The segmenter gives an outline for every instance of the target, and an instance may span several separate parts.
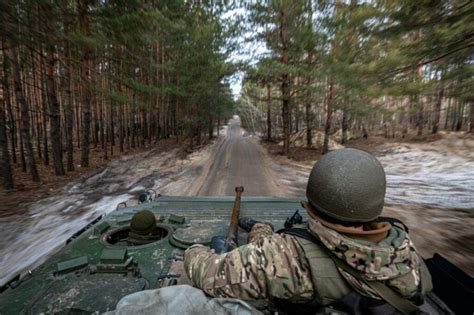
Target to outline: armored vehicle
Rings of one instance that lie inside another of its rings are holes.
[[[194,243],[210,244],[213,237],[219,235],[227,235],[234,202],[234,197],[183,197],[161,196],[152,199],[150,195],[139,198],[143,202],[133,206],[119,205],[115,211],[98,218],[72,236],[61,250],[50,257],[43,265],[23,275],[16,275],[0,290],[0,314],[78,314],[83,314],[113,310],[122,297],[137,291],[157,288],[178,283],[180,277],[184,270],[180,271],[174,267],[175,263],[181,261],[184,250]],[[435,289],[426,302],[424,308],[435,314],[464,313],[472,306],[472,279],[440,256],[436,256],[426,261],[433,275]],[[241,202],[240,215],[272,223],[276,229],[281,228],[298,209],[301,213],[300,219],[305,220],[307,215],[301,209],[300,198],[243,197]],[[137,244],[129,242],[130,223],[134,214],[142,210],[150,210],[156,218],[156,236],[153,241]],[[246,243],[247,234],[240,229],[237,237],[240,244]]]

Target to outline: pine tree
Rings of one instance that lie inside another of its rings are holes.
[[[2,106],[0,109],[0,145],[2,149],[2,164],[4,187],[6,191],[14,189],[14,182],[12,174],[9,152],[8,145],[7,137],[6,120],[7,102],[5,98],[5,93],[8,93],[8,89],[7,85],[8,78],[5,72],[2,78],[2,92],[0,95],[0,106]],[[1,58],[3,67],[7,68],[8,66],[7,59],[4,53],[5,46],[2,40]]]
[[[54,35],[54,28],[53,24],[54,14],[51,3],[44,3],[40,8],[42,14],[45,18],[44,21],[44,30],[49,36],[46,46],[46,64],[47,68],[46,73],[46,80],[47,100],[49,103],[50,127],[50,134],[52,150],[53,163],[56,175],[65,175],[63,163],[62,147],[61,124],[60,107],[54,74],[54,70],[56,66],[55,49],[54,42],[58,41]]]

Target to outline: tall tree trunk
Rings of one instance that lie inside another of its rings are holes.
[[[102,106],[100,93],[96,93],[91,96],[91,127],[93,148],[97,148],[99,141],[103,150],[104,147],[104,136],[103,132],[104,128],[103,121],[104,123]],[[94,65],[91,63],[92,70],[91,71],[91,81],[97,82],[103,91],[104,88],[103,83],[104,85],[103,71],[100,66]]]
[[[313,143],[312,134],[312,127],[313,121],[312,116],[313,114],[311,110],[311,102],[309,98],[306,101],[305,109],[306,123],[306,144],[308,148],[311,148]]]
[[[424,122],[424,99],[422,94],[421,97],[418,93],[415,97],[415,101],[413,105],[415,106],[416,110],[416,114],[415,125],[417,128],[417,136],[421,136],[423,132]],[[421,66],[417,66],[414,72],[415,72],[416,79],[414,80],[422,80],[423,74],[423,67]],[[421,31],[417,31],[413,36],[412,41],[416,42],[422,35]]]
[[[281,77],[282,109],[283,133],[284,140],[283,141],[283,155],[289,155],[290,147],[290,82],[290,78],[288,73],[284,73]],[[280,10],[279,14],[280,16],[280,40],[282,52],[282,63],[288,66],[289,60],[289,51],[288,24],[288,19],[286,14],[284,10]]]
[[[400,117],[400,122],[402,126],[401,134],[403,139],[408,134],[409,122],[410,116],[408,107],[405,101],[407,99],[405,99],[402,104],[402,107]]]
[[[282,94],[282,115],[284,143],[283,150],[283,154],[289,155],[290,145],[290,112],[289,108],[290,96],[290,92],[288,78],[288,74],[282,76],[282,82],[281,86]]]
[[[142,105],[141,112],[141,145],[142,147],[145,146],[145,140],[147,137],[147,125],[146,112],[144,108],[142,107],[145,105]],[[143,100],[143,104],[145,101],[146,100]]]
[[[36,125],[36,144],[38,156],[41,160],[42,158],[41,142],[42,136],[41,123],[41,112],[39,109],[41,101],[40,100],[38,88],[40,84],[37,78],[37,70],[38,68],[41,74],[41,64],[39,64],[39,68],[36,66],[35,58],[33,49],[30,54],[32,65],[32,82],[33,80],[31,91],[32,89],[32,98],[34,98],[35,108],[35,112],[36,112],[35,116],[36,120],[35,127]]]
[[[129,115],[130,117],[129,110],[129,105],[125,104],[124,105],[124,113],[123,111],[124,117],[124,138],[125,136],[124,142],[126,145],[127,150],[130,150],[131,146],[130,139],[130,128],[129,119],[130,121]]]
[[[124,104],[119,102],[118,107],[118,112],[119,134],[119,149],[121,153],[124,152],[124,139],[125,135],[124,116]],[[118,50],[118,54],[119,66],[118,70],[120,74],[120,78],[117,83],[117,88],[120,93],[123,93],[123,89],[122,84],[124,70],[123,63],[123,59],[122,55],[123,47],[124,46],[120,45]]]
[[[81,75],[82,81],[82,110],[83,114],[82,123],[82,141],[81,164],[82,167],[89,167],[89,142],[91,119],[91,79],[92,57],[92,50],[88,43],[84,42],[82,46]],[[89,16],[88,15],[88,6],[91,0],[78,0],[78,10],[80,30],[82,36],[88,38],[91,36]]]
[[[113,147],[114,143],[113,138],[114,137],[112,132],[113,128],[113,116],[112,109],[113,105],[111,101],[107,102],[104,95],[103,101],[104,105],[105,126],[107,135],[105,139],[106,146],[107,148],[107,137],[110,141],[110,156],[112,159],[113,155]],[[104,90],[106,89],[106,85],[108,86],[109,90],[110,94],[111,93],[113,92],[112,85],[112,79],[113,78],[109,77],[108,82],[104,82]],[[111,62],[109,59],[109,64],[111,64]],[[112,70],[110,68],[110,75]],[[105,77],[104,80],[106,80]]]
[[[313,82],[311,73],[313,65],[313,47],[310,46],[307,50],[307,67],[306,88],[305,112],[306,124],[306,144],[308,148],[311,148],[313,144],[312,133],[313,117],[313,113],[311,109],[312,97],[311,88],[312,80]],[[312,29],[313,27],[313,14],[312,1],[308,0],[307,3],[308,16],[306,25],[309,29],[309,33],[313,33]]]
[[[92,111],[91,115],[92,123],[92,136],[93,148],[97,148],[99,141],[99,137],[100,139],[102,149],[104,147],[103,138],[100,134],[103,127],[102,125],[103,121],[102,115],[100,111],[98,111],[99,103],[98,97],[97,95],[90,101],[96,106],[92,106]]]
[[[272,97],[271,84],[267,82],[266,86],[267,90],[267,141],[271,141],[272,139],[272,124],[271,113],[272,101]]]
[[[452,103],[451,118],[451,131],[454,131],[456,126],[457,116],[458,118],[457,110],[459,102],[459,100],[457,99],[452,99]]]
[[[5,47],[5,43],[3,40],[2,45],[3,45],[2,50],[4,56],[3,59],[3,74],[2,78],[3,92],[6,109],[4,110],[8,110],[9,116],[9,120],[10,134],[12,150],[12,157],[13,163],[17,164],[16,147],[16,125],[13,112],[9,81],[9,59],[8,59]]]
[[[16,110],[16,117],[17,125],[16,130],[18,130],[18,133],[17,138],[19,138],[19,149],[21,166],[22,172],[27,172],[27,164],[25,156],[25,152],[22,133],[22,124],[20,107],[18,105],[18,101],[16,98],[15,74],[15,73],[13,68],[13,82],[15,98]]]
[[[124,152],[124,139],[125,135],[124,118],[124,105],[120,103],[119,108],[119,149],[121,153]]]
[[[297,133],[299,132],[300,124],[300,110],[299,112],[300,103],[299,98],[300,100],[300,94],[298,90],[300,86],[299,78],[297,77],[294,84],[295,84],[295,96],[291,105],[293,109],[294,115],[294,132]]]
[[[114,108],[115,110],[115,105],[111,103],[110,104],[110,136],[111,146],[112,146],[111,150],[114,150],[112,149],[115,145],[115,122],[114,124],[115,113]],[[111,154],[112,156],[112,153]]]
[[[133,94],[133,98],[131,110],[130,114],[131,132],[131,147],[134,148],[137,146],[138,146],[136,138],[136,128],[137,124],[135,119],[136,109],[136,92],[132,92]]]
[[[82,115],[80,102],[75,102],[75,119],[77,148],[80,149],[81,147],[81,129],[82,121],[81,119]],[[78,84],[74,90],[79,91],[80,99],[82,99],[82,93],[79,84]],[[81,85],[83,80],[82,80],[79,75],[79,82]]]
[[[113,112],[114,107],[111,103],[109,104],[110,110],[110,122],[109,126],[110,130],[109,129],[110,141],[110,153],[111,159],[113,156],[113,149],[115,145],[114,126],[114,110]]]
[[[47,94],[47,86],[46,71],[45,73],[46,66],[43,53],[41,51],[40,61],[41,65],[40,70],[42,86],[42,91],[41,89],[42,97],[42,114],[43,118],[42,122],[43,132],[43,154],[44,160],[43,158],[44,165],[49,166],[49,144],[47,128],[47,123],[49,115],[49,104]]]
[[[2,92],[0,95],[0,106],[2,106],[0,109],[0,145],[2,149],[2,158],[3,182],[5,190],[10,190],[14,189],[14,184],[10,160],[8,145],[6,126],[6,117],[7,101],[5,95],[9,92],[6,74],[5,71],[2,81]],[[7,59],[5,52],[4,41],[1,42],[2,45],[3,63],[5,63]]]
[[[326,120],[322,154],[325,154],[329,152],[329,135],[331,128],[333,110],[334,104],[333,104],[335,96],[335,90],[334,92],[335,87],[334,85],[333,78],[329,76],[328,92],[327,99],[326,97],[327,105]],[[334,14],[337,16],[341,6],[341,0],[336,0],[335,6],[335,10]],[[334,38],[331,43],[331,52],[334,53],[337,48],[337,44]]]
[[[8,191],[14,189],[14,184],[11,167],[8,146],[8,140],[7,142],[5,111],[4,103],[3,94],[0,94],[1,97],[0,102],[3,108],[0,109],[0,145],[2,148],[2,164],[4,188]]]
[[[108,160],[107,141],[106,129],[108,125],[106,124],[107,118],[107,107],[102,97],[100,97],[100,102],[96,105],[100,106],[100,110],[101,124],[100,123],[101,129],[101,138],[102,146],[104,154],[104,160]]]
[[[104,103],[103,98],[100,94],[95,97],[95,107],[94,105],[95,111],[95,119],[96,125],[98,121],[100,123],[97,125],[101,127],[99,129],[101,148],[103,149],[107,147],[106,130],[106,109],[104,109]],[[104,89],[105,87],[106,86],[101,87]],[[104,159],[107,159],[106,155]],[[98,108],[98,112],[97,114],[97,110]],[[103,82],[100,83],[103,84]]]
[[[103,142],[108,140],[104,133],[107,134],[107,110],[105,102],[105,92],[104,92],[107,88],[106,69],[99,70],[101,66],[99,61],[99,64],[93,65],[92,80],[94,82],[101,82],[97,84],[101,87],[101,92],[97,92],[93,94],[91,102],[92,110],[91,116],[92,122],[91,121],[92,133],[92,140],[94,144],[94,148],[98,147],[97,146],[97,141],[99,141],[102,149],[107,145]]]
[[[22,76],[24,92],[25,102],[29,104],[30,112],[30,129],[29,133],[30,133],[32,145],[36,142],[37,136],[35,127],[36,123],[36,104],[34,101],[32,90],[33,83],[30,73],[31,69],[25,69],[21,66],[23,73],[22,71]],[[32,59],[28,61],[33,65]],[[27,56],[25,53],[25,60],[27,60]],[[39,156],[37,152],[35,153]],[[33,148],[34,151],[34,145]]]
[[[327,107],[326,120],[324,137],[323,148],[322,154],[325,154],[329,152],[329,135],[331,127],[332,119],[333,108],[334,90],[334,83],[330,79],[329,86],[329,90],[327,100]]]
[[[43,159],[42,155],[41,142],[42,137],[41,118],[41,112],[40,108],[41,108],[39,104],[41,103],[39,98],[36,94],[35,101],[35,105],[36,103],[35,109],[36,115],[36,144],[38,156],[41,159]],[[37,80],[34,80],[36,86],[39,84]],[[36,91],[36,92],[40,93],[37,91]]]
[[[15,92],[16,98],[19,108],[21,115],[21,139],[25,146],[26,150],[26,159],[32,178],[33,182],[40,182],[40,179],[35,160],[33,149],[29,132],[30,128],[30,124],[29,111],[28,105],[25,101],[21,79],[21,73],[16,47],[12,46],[9,52],[9,56],[13,66],[13,74],[15,86]]]
[[[74,158],[73,135],[73,119],[74,115],[73,106],[72,81],[71,78],[72,66],[71,51],[69,37],[69,30],[71,22],[71,15],[65,1],[63,9],[63,24],[65,36],[64,49],[65,60],[66,64],[64,68],[64,92],[65,94],[64,103],[66,144],[67,158],[67,171],[74,171]]]
[[[363,124],[362,128],[363,134],[363,138],[367,139],[369,135],[368,136],[368,132],[365,124]]]
[[[211,140],[213,139],[214,135],[213,136],[214,126],[214,122],[213,115],[210,113],[208,117],[208,139]]]
[[[342,120],[341,128],[342,126],[341,140],[341,144],[345,144],[347,141],[348,120],[347,115],[347,111],[346,106],[343,107]]]
[[[96,93],[92,98],[91,102],[92,106],[92,141],[94,144],[94,148],[98,148],[97,147],[99,140],[101,145],[102,150],[105,146],[105,131],[103,110],[103,98],[102,93]],[[96,75],[92,74],[92,80],[99,83],[101,90],[105,90],[105,78],[103,78],[104,74],[100,70],[96,69],[94,70],[100,72]]]
[[[62,157],[61,119],[60,114],[60,105],[57,96],[55,79],[54,78],[54,70],[56,61],[55,59],[54,52],[55,48],[53,43],[47,43],[47,83],[48,99],[50,106],[50,132],[52,153],[55,175],[60,176],[65,175]],[[45,5],[44,7],[45,17],[45,30],[47,34],[51,34],[54,32],[52,24],[52,13],[50,5]]]
[[[464,114],[464,102],[460,100],[458,100],[458,108],[457,112],[456,119],[455,131],[459,131],[462,129]]]
[[[27,172],[27,164],[25,156],[25,146],[23,141],[24,137],[22,135],[22,125],[21,114],[19,106],[16,107],[18,108],[17,115],[18,125],[17,129],[19,130],[19,136],[18,134],[19,139],[19,143],[20,157],[22,172]]]
[[[217,137],[221,136],[220,135],[221,118],[221,113],[222,112],[218,111],[217,116]],[[173,122],[174,124],[174,119],[175,119],[173,116]]]
[[[451,106],[452,98],[448,97],[447,101],[447,105],[445,117],[444,130],[447,130],[448,128],[449,118],[451,114]]]
[[[416,97],[417,112],[416,119],[417,132],[417,136],[421,136],[423,132],[424,122],[424,117],[423,113],[424,107],[424,101],[422,96],[421,99],[418,97]]]
[[[436,134],[438,132],[439,128],[440,117],[441,111],[441,105],[444,95],[444,89],[442,86],[440,90],[438,93],[438,95],[435,104],[434,115],[432,127],[432,134]]]
[[[470,102],[469,100],[470,114],[470,124],[469,131],[470,133],[474,133],[474,102],[472,99]]]

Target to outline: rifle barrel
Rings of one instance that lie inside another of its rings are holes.
[[[228,244],[232,244],[232,246],[236,247],[238,243],[238,223],[240,212],[241,195],[244,190],[243,186],[236,186],[235,189],[236,195],[230,223],[229,230],[227,238],[227,242]]]

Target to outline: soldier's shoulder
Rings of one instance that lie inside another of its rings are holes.
[[[247,244],[244,249],[244,251],[248,251],[252,254],[261,255],[259,254],[269,255],[289,255],[298,256],[302,254],[303,250],[301,245],[296,237],[292,235],[275,233],[271,235],[260,239],[252,243]]]

